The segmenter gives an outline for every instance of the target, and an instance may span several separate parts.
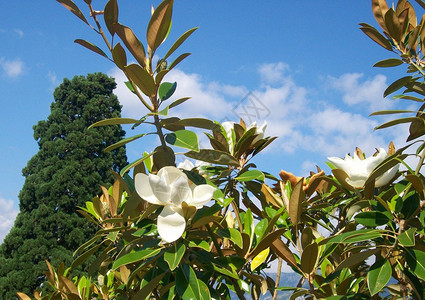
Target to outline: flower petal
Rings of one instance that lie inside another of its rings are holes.
[[[154,204],[164,205],[164,203],[157,199],[157,198],[154,194],[150,184],[149,176],[145,174],[141,173],[137,173],[135,177],[135,187],[136,191],[140,197],[146,201],[151,203]]]
[[[387,171],[382,175],[378,177],[375,181],[375,187],[380,187],[386,185],[397,173],[399,168],[399,164]]]
[[[178,168],[181,169],[189,171],[193,169],[195,167],[193,163],[190,160],[186,159],[185,158],[184,162],[180,162],[178,165]]]
[[[187,178],[186,178],[182,176],[178,178],[173,182],[172,182],[170,186],[171,190],[171,196],[169,202],[171,204],[176,206],[180,206],[183,201],[188,202],[190,202],[192,198],[192,192],[189,186]]]
[[[168,203],[171,196],[171,188],[170,186],[165,179],[157,175],[151,174],[149,176],[149,182],[154,195],[160,201],[162,205],[166,205]]]
[[[167,166],[162,168],[161,168],[158,173],[158,177],[159,176],[163,178],[166,178],[167,183],[170,184],[175,181],[179,179],[178,178],[182,177],[186,179],[187,181],[187,176],[182,171],[177,168],[173,166]]]
[[[193,191],[193,196],[192,201],[187,204],[195,206],[197,209],[201,208],[212,199],[215,188],[211,186],[206,184],[202,184],[195,187]]]
[[[180,238],[184,231],[186,227],[186,222],[183,216],[183,211],[181,208],[170,206],[165,206],[159,216],[157,222],[158,232],[161,237],[164,241],[169,243],[174,241]]]

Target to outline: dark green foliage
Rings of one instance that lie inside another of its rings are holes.
[[[73,259],[71,253],[92,236],[97,229],[76,211],[76,206],[83,206],[101,191],[99,185],[109,186],[113,181],[111,169],[117,171],[126,165],[125,149],[121,147],[105,154],[104,148],[123,139],[125,132],[118,125],[87,129],[88,126],[98,121],[109,118],[120,117],[121,107],[116,97],[112,92],[116,85],[113,79],[99,72],[86,77],[77,76],[70,80],[66,79],[54,92],[54,101],[51,106],[51,113],[47,120],[40,121],[34,128],[34,136],[39,146],[39,152],[31,158],[22,172],[26,179],[19,196],[20,202],[20,211],[13,227],[0,248],[0,299],[14,299],[17,291],[30,294],[44,281],[45,259],[49,260],[56,267],[63,261],[69,266]]]

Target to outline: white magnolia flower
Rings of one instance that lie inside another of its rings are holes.
[[[159,234],[165,242],[172,242],[180,238],[186,227],[186,221],[184,217],[184,213],[182,207],[182,203],[196,207],[197,209],[201,208],[212,199],[215,188],[207,184],[199,185],[189,185],[188,178],[182,171],[175,167],[168,166],[160,169],[157,175],[151,174],[148,175],[140,173],[135,176],[135,184],[136,190],[140,197],[151,203],[164,206],[163,210],[158,217],[157,224]]]
[[[187,171],[191,171],[195,166],[190,160],[186,159],[184,161],[179,163],[177,167],[180,169],[187,170]]]
[[[230,153],[233,153],[234,145],[237,142],[235,141],[234,128],[235,122],[234,122],[227,121],[222,123],[222,126],[226,132],[227,138],[229,141],[229,149]],[[267,124],[265,121],[261,127],[258,127],[256,122],[255,121],[249,125],[246,129],[247,131],[252,128],[255,127],[256,129],[255,134],[257,134],[257,137],[253,140],[252,145],[253,145],[259,140],[264,138],[265,128],[266,130]]]
[[[380,148],[376,156],[372,156],[362,160],[355,153],[354,157],[351,157],[347,154],[345,158],[343,159],[336,157],[328,157],[328,159],[336,168],[341,169],[349,176],[346,180],[348,184],[355,188],[360,188],[364,187],[365,182],[375,168],[383,161],[387,158],[387,152],[382,148]],[[398,164],[380,176],[376,178],[375,183],[375,187],[380,187],[388,183],[396,174],[400,165]]]

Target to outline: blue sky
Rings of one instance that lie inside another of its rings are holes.
[[[176,96],[191,96],[192,100],[183,105],[174,112],[177,116],[207,117],[216,120],[237,120],[241,113],[238,108],[246,108],[250,99],[264,110],[247,121],[268,122],[267,135],[279,136],[270,149],[255,160],[260,168],[276,174],[282,169],[304,176],[317,165],[326,169],[326,156],[343,156],[359,145],[367,154],[372,154],[375,147],[386,147],[392,139],[397,146],[402,146],[406,133],[403,128],[392,131],[373,132],[373,128],[383,120],[367,116],[374,111],[398,106],[393,100],[381,98],[387,85],[404,74],[404,69],[389,70],[372,68],[374,62],[394,56],[373,42],[359,30],[359,22],[377,25],[372,15],[370,1],[347,0],[295,1],[215,1],[175,0],[172,32],[162,51],[184,32],[193,27],[200,27],[181,48],[180,53],[193,52],[165,81],[178,81]],[[144,114],[143,106],[123,87],[124,78],[110,62],[72,42],[79,37],[103,47],[101,39],[87,26],[55,1],[18,0],[14,1],[0,1],[0,36],[2,43],[0,54],[0,101],[2,109],[0,124],[0,159],[2,166],[0,192],[0,242],[9,230],[18,211],[18,194],[24,182],[21,171],[28,161],[39,150],[34,140],[32,126],[49,115],[53,89],[65,78],[101,71],[115,77],[118,83],[117,94],[123,106],[123,116],[136,117]],[[157,6],[160,1],[120,0],[120,22],[132,28],[143,42],[151,5]],[[142,141],[127,148],[129,159],[134,160],[145,150],[153,150],[152,145]],[[105,1],[94,1],[97,9],[101,10]],[[74,0],[83,9],[84,0]],[[208,144],[201,137],[201,144]]]

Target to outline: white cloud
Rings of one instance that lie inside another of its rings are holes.
[[[288,70],[289,70],[289,66],[286,64],[282,62],[277,62],[279,63],[271,63],[263,64],[259,67],[258,71],[261,77],[262,81],[263,81],[268,84],[278,83],[284,79],[284,72]]]
[[[11,200],[7,200],[0,197],[0,207],[2,208],[0,211],[0,244],[2,243],[4,238],[8,233],[12,227],[14,223],[14,221],[19,211],[18,210],[14,208],[13,201]]]
[[[47,77],[49,81],[53,86],[57,86],[60,83],[55,72],[53,71],[48,71],[47,76]]]
[[[343,93],[343,101],[350,106],[368,104],[371,111],[387,109],[392,106],[392,102],[388,101],[387,99],[383,99],[383,93],[387,87],[386,76],[382,75],[377,75],[374,77],[363,82],[360,82],[364,75],[360,73],[348,73],[342,75],[338,78],[333,77],[329,77],[329,82],[332,87]]]
[[[19,59],[12,60],[8,60],[1,56],[0,61],[0,65],[4,72],[6,76],[12,78],[16,78],[23,74],[25,69],[25,65],[23,61]]]

